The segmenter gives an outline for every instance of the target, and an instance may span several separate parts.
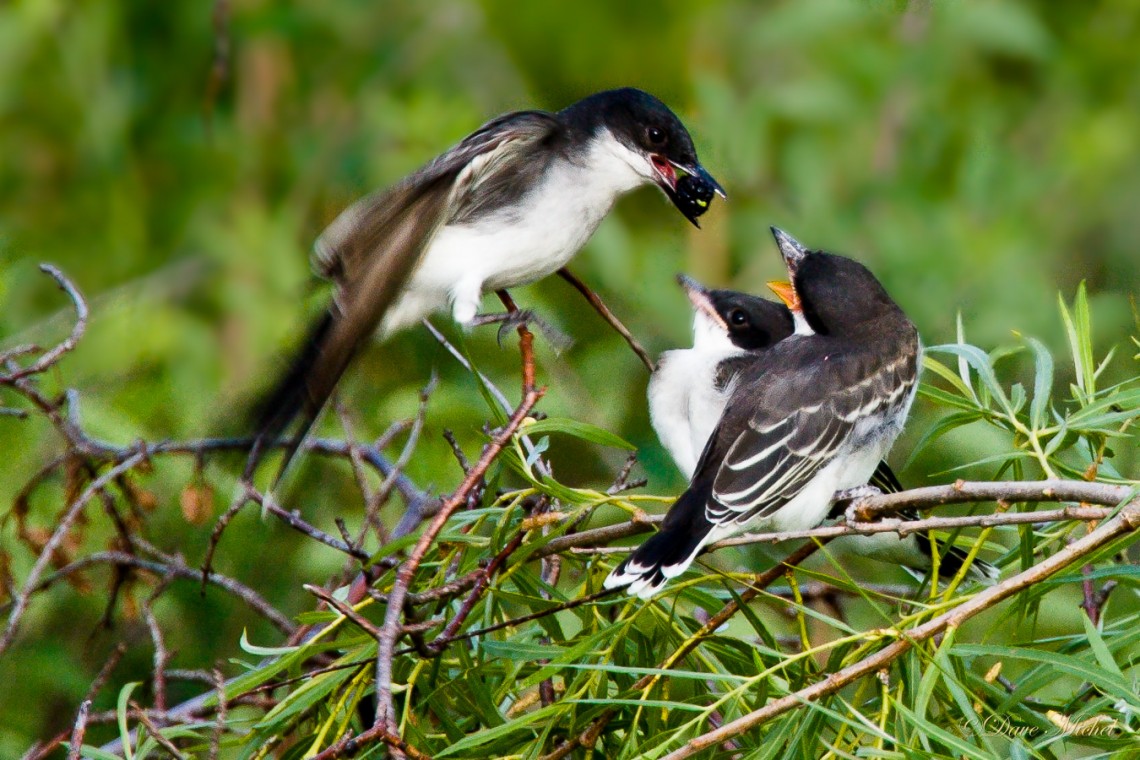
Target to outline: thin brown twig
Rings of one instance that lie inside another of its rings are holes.
[[[655,364],[646,351],[626,327],[602,300],[600,296],[575,275],[564,267],[557,271],[559,276],[574,287],[590,304],[609,325],[622,337],[645,366],[651,374],[655,369]]]
[[[250,486],[247,492],[249,500],[261,506],[265,512],[274,516],[293,529],[335,550],[348,555],[362,562],[369,558],[369,553],[317,528],[306,521],[295,511],[287,511],[277,504],[276,500],[268,494],[263,494]]]
[[[378,741],[385,743],[396,753],[409,757],[413,760],[431,760],[429,756],[410,745],[398,736],[392,733],[383,725],[375,725],[355,737],[349,737],[327,748],[315,756],[312,760],[331,760],[342,757],[355,755],[363,748]]]
[[[68,760],[77,760],[81,754],[81,750],[92,703],[107,681],[127,650],[125,643],[120,642],[111,653],[90,686],[77,715],[70,738]]]
[[[379,509],[387,500],[399,476],[410,461],[419,441],[425,423],[428,406],[431,396],[438,382],[438,375],[433,371],[428,382],[420,391],[417,413],[413,419],[405,444],[393,465],[391,473],[387,475],[368,504],[368,518],[376,524],[381,543],[386,543],[378,516]],[[408,504],[404,516],[396,530],[403,529],[396,537],[409,533],[415,528],[404,524],[410,516],[416,520],[416,525],[430,515],[428,502],[413,504]]]
[[[1071,502],[1116,506],[1133,494],[1128,486],[1065,480],[972,482],[958,481],[952,484],[913,489],[894,494],[872,496],[859,501],[855,512],[860,524],[872,524],[870,520],[906,509],[928,509],[947,504],[994,501],[1001,499],[1012,502]],[[649,532],[664,516],[639,515],[634,520],[554,538],[538,554],[559,553],[575,547],[602,545],[619,539]],[[835,535],[830,528],[823,528],[824,535]],[[871,532],[882,532],[877,529],[867,529]]]
[[[89,316],[87,303],[72,282],[55,266],[44,263],[39,266],[41,271],[51,276],[72,301],[76,312],[76,319],[71,332],[64,340],[51,349],[41,354],[37,360],[27,367],[16,371],[8,375],[0,376],[0,381],[10,385],[29,376],[42,373],[57,363],[67,353],[73,350],[85,332]]]
[[[79,760],[85,734],[89,712],[92,704],[92,699],[85,699],[80,705],[70,738],[68,754],[68,760]]]
[[[764,533],[746,533],[710,544],[708,550],[763,543],[777,543],[794,540],[889,533],[905,536],[931,530],[952,530],[969,527],[994,527],[1064,521],[1097,521],[1110,516],[1113,510],[1108,507],[1066,507],[1061,509],[1014,513],[1001,513],[930,518],[913,520],[894,518],[885,518],[876,522],[862,522],[829,526],[807,530]],[[575,554],[604,554],[628,551],[629,547],[585,547],[571,549]]]
[[[226,729],[227,705],[225,690],[226,683],[220,667],[215,667],[211,674],[213,679],[214,691],[217,703],[214,726],[211,736],[209,755],[209,760],[217,760],[220,754],[221,739]]]
[[[105,551],[91,554],[80,558],[41,579],[32,592],[38,592],[63,579],[88,567],[100,564],[111,564],[134,568],[159,575],[174,575],[181,579],[200,580],[200,571],[188,565],[179,557],[171,555],[164,556],[161,561],[146,560],[135,555],[119,551]],[[289,635],[295,627],[289,618],[278,611],[254,590],[235,580],[211,570],[206,583],[217,586],[240,599],[284,634]]]
[[[156,742],[171,756],[179,760],[186,760],[187,756],[182,752],[166,737],[162,734],[161,730],[155,721],[161,718],[156,717],[165,714],[166,710],[155,710],[151,715],[139,705],[132,700],[130,704],[131,709],[129,715],[137,719]]]
[[[143,615],[154,647],[152,688],[154,695],[154,705],[155,709],[165,712],[167,708],[166,679],[166,668],[172,655],[165,645],[165,638],[157,620],[153,607],[157,599],[166,589],[174,579],[173,574],[167,574],[161,579],[147,599],[143,606]]]
[[[25,579],[24,586],[14,601],[4,633],[0,640],[0,653],[5,652],[14,640],[22,617],[31,595],[48,565],[81,512],[88,502],[108,483],[120,474],[129,470],[145,460],[145,455],[140,453],[112,468],[91,483],[69,507],[64,513]]]
[[[638,460],[637,451],[630,453],[611,485],[605,492],[609,495],[617,495],[626,491],[643,486],[648,482],[643,478],[630,481],[629,477]]]
[[[303,589],[316,596],[379,642],[381,635],[381,630],[361,615],[349,605],[337,599],[330,593],[319,587],[309,584],[303,584]]]
[[[512,413],[513,408],[506,396],[487,376],[473,367],[460,350],[450,343],[444,335],[426,319],[421,322],[437,342],[441,344],[449,354],[467,370],[479,378],[481,382],[507,415]],[[551,477],[552,473],[546,460],[539,456],[534,463],[535,468],[542,476]],[[519,438],[529,457],[535,454],[534,444],[527,436],[523,435]]]
[[[449,445],[462,471],[465,475],[469,472],[471,465],[454,435],[452,431],[448,429],[444,429],[443,436]]]
[[[404,602],[416,571],[431,545],[453,512],[465,502],[468,491],[474,487],[520,427],[545,392],[545,388],[536,388],[533,349],[533,337],[523,324],[518,328],[523,369],[523,397],[508,422],[484,449],[481,456],[459,487],[441,507],[406,560],[400,566],[389,597],[377,655],[377,715],[373,730],[384,729],[384,735],[396,736],[398,730],[392,696],[392,663],[396,640],[399,636]]]
[[[777,716],[833,693],[862,677],[878,672],[917,644],[949,630],[955,629],[970,618],[1074,563],[1120,536],[1140,529],[1140,500],[1133,499],[1118,515],[1063,549],[1026,570],[992,587],[986,589],[950,610],[910,630],[897,632],[898,639],[881,650],[828,676],[824,679],[783,697],[768,702],[765,706],[690,740],[682,747],[666,756],[664,760],[681,760],[760,725]]]
[[[442,652],[454,637],[465,621],[485,591],[494,575],[510,556],[521,544],[525,533],[521,529],[481,572],[469,594],[464,600],[456,613],[448,622],[441,633],[432,641],[426,645],[428,650],[436,655]]]
[[[893,494],[884,494],[863,499],[853,506],[856,518],[860,521],[868,521],[877,516],[893,513],[905,508],[924,509],[949,504],[1003,500],[1007,502],[1074,502],[1115,506],[1129,498],[1134,491],[1127,486],[1071,480],[1048,479],[1037,481],[1014,481],[970,482],[959,480],[952,484],[917,488]]]

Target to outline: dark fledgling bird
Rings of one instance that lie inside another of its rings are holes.
[[[694,308],[693,347],[663,352],[648,386],[650,418],[657,435],[686,478],[691,478],[699,457],[720,418],[743,369],[766,354],[770,347],[798,330],[802,335],[811,333],[789,283],[768,283],[783,303],[732,290],[709,290],[688,276],[677,277]],[[932,567],[931,542],[937,545],[940,577],[953,578],[967,561],[968,553],[958,546],[948,545],[924,531],[900,538],[892,533],[834,539],[828,547],[901,566],[913,574],[926,574]],[[869,484],[887,494],[904,490],[886,461],[879,463]],[[994,580],[998,569],[976,558],[967,571],[967,578],[980,581]]]
[[[264,449],[297,421],[295,442],[309,429],[358,349],[376,331],[383,338],[437,311],[449,309],[458,323],[476,324],[481,297],[487,292],[530,283],[558,271],[584,245],[621,195],[643,185],[656,183],[694,225],[714,196],[725,192],[699,162],[690,135],[676,115],[656,97],[631,87],[592,94],[559,112],[521,111],[497,117],[394,187],[365,198],[348,208],[327,228],[315,245],[315,269],[336,284],[335,297],[285,375],[260,408],[258,439],[246,471],[251,473]]]
[[[828,545],[830,550],[861,555],[882,562],[896,564],[920,581],[933,567],[936,550],[938,558],[938,576],[948,581],[958,575],[968,560],[969,552],[959,547],[937,539],[931,532],[921,531],[904,536],[891,533],[845,536],[834,539]],[[769,286],[791,312],[798,334],[810,334],[812,330],[802,312],[802,306],[793,287],[788,282],[768,282]],[[886,462],[882,460],[870,478],[869,485],[883,493],[898,493],[905,489]],[[975,557],[969,564],[964,575],[967,579],[991,585],[1000,576],[1000,570],[990,563]],[[901,510],[898,515],[906,519],[918,519],[919,513],[909,510]],[[828,516],[833,518],[840,517],[846,505],[839,503]]]
[[[777,343],[744,367],[717,426],[704,449],[688,489],[670,508],[659,530],[611,573],[604,584],[610,588],[629,585],[629,592],[646,599],[688,567],[704,545],[749,529],[784,531],[813,528],[827,516],[832,501],[852,489],[864,487],[901,430],[916,392],[920,345],[916,328],[866,267],[854,260],[820,251],[809,251],[782,231],[772,229],[811,334],[796,334]]]

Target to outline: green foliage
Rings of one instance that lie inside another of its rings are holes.
[[[70,316],[35,264],[56,262],[92,297],[89,334],[48,385],[77,389],[84,428],[117,444],[237,431],[249,397],[265,382],[326,293],[313,290],[305,253],[319,230],[354,197],[398,179],[494,114],[516,107],[558,107],[599,88],[634,83],[662,95],[692,128],[704,162],[730,191],[695,231],[648,190],[622,202],[573,265],[654,353],[688,341],[688,307],[671,280],[681,270],[714,284],[757,292],[781,271],[766,226],[865,260],[915,320],[928,345],[926,384],[896,456],[909,486],[969,478],[1067,476],[1130,484],[1137,478],[1135,348],[1140,167],[1136,56],[1140,19],[1134,3],[809,1],[669,3],[649,11],[636,4],[580,2],[572,13],[517,2],[228,4],[231,16],[216,26],[212,4],[28,2],[0,6],[0,346],[51,341],[67,331]],[[629,690],[740,589],[731,575],[691,576],[648,606],[611,598],[454,644],[433,661],[402,654],[395,680],[409,685],[401,722],[412,745],[451,757],[538,756],[542,743],[583,729],[611,703],[619,708],[599,746],[606,756],[651,756],[864,656],[890,637],[878,629],[906,631],[974,590],[923,589],[913,601],[859,587],[884,571],[849,560],[812,565],[796,578],[825,578],[845,590],[841,612],[782,593],[745,609],[645,694]],[[937,644],[928,641],[897,662],[886,685],[872,679],[739,738],[741,755],[817,756],[820,741],[870,756],[1075,756],[1124,748],[1138,726],[1118,688],[1135,680],[1136,568],[1116,561],[1110,546],[1087,575],[1071,568]],[[484,504],[451,520],[413,591],[472,570],[514,536],[535,495],[553,495],[564,522],[530,531],[464,626],[469,631],[594,592],[610,558],[566,553],[559,583],[544,583],[535,553],[580,516],[600,525],[641,509],[659,513],[683,484],[647,426],[642,365],[562,283],[550,280],[514,294],[576,340],[562,356],[540,343],[540,381],[551,386],[531,435],[557,477],[541,475],[520,442],[498,463]],[[242,636],[274,650],[279,633],[226,595],[177,582],[157,606],[177,668],[226,663],[236,691],[297,675],[314,649],[355,665],[282,688],[272,713],[235,707],[229,721],[251,737],[304,736],[285,756],[341,734],[370,684],[371,639],[343,620],[323,639],[287,655],[237,650]],[[53,587],[0,665],[0,756],[19,755],[31,741],[69,729],[77,706],[120,636],[148,640],[138,609],[151,587],[93,569],[71,586]],[[440,376],[408,474],[444,494],[460,479],[442,430],[448,427],[470,454],[485,440],[481,426],[502,413],[479,404],[480,384],[418,330],[363,356],[342,391],[355,432],[367,440],[418,409],[420,389],[436,369]],[[342,563],[279,525],[244,514],[231,525],[217,557],[219,570],[253,585],[277,607],[320,621],[301,583],[324,583]],[[179,497],[190,482],[224,505],[233,489],[239,462],[211,456],[199,473],[192,461],[164,461],[130,479],[158,508],[145,518],[148,539],[199,563],[211,530],[180,515]],[[347,464],[309,459],[288,495],[291,505],[334,535],[336,516],[359,525],[362,499]],[[49,424],[0,415],[0,500],[7,504],[60,447]],[[1082,529],[1067,524],[989,530],[965,540],[1008,567],[1029,567]],[[514,388],[518,358],[484,333],[456,337],[499,386]],[[604,494],[629,442],[637,448],[653,496]],[[150,678],[151,652],[129,652],[92,709],[114,711],[121,684]],[[60,476],[31,495],[31,524],[50,531],[69,488]],[[1093,636],[1077,607],[1084,582],[1119,584]],[[7,519],[0,527],[5,577],[22,578],[34,558]],[[1107,715],[1128,731],[1080,738],[1056,729],[1048,710],[1074,723]],[[115,546],[114,527],[94,519],[75,538],[87,552]],[[751,548],[711,560],[720,568],[766,566],[768,558]],[[201,683],[173,683],[171,703],[208,689]],[[999,660],[1016,691],[982,677]],[[537,689],[549,677],[559,702],[542,708]],[[99,627],[111,589],[119,591],[108,632]],[[92,726],[89,742],[113,740],[116,727]],[[1058,314],[1049,305],[1056,291],[1078,296]],[[196,731],[207,747],[211,727],[193,724],[168,731]],[[450,618],[458,601],[445,600],[432,613]],[[380,515],[389,526],[400,518],[398,501]],[[253,753],[252,737],[226,751]],[[334,414],[323,431],[340,435]]]
[[[506,491],[449,520],[410,585],[421,594],[480,571],[488,558],[506,552],[506,562],[438,656],[423,657],[412,645],[396,652],[393,677],[400,735],[417,750],[438,758],[538,757],[604,719],[593,752],[609,758],[661,758],[691,739],[863,660],[976,595],[980,589],[952,583],[900,591],[854,580],[845,563],[832,560],[786,576],[787,587],[765,591],[709,636],[701,633],[706,616],[739,599],[741,561],[731,551],[715,553],[648,603],[616,595],[569,608],[575,600],[595,594],[614,561],[593,551],[561,552],[557,571],[543,550],[552,540],[606,518],[611,504],[633,513],[652,498],[627,494],[615,496],[536,477],[522,435],[576,434],[593,443],[623,445],[619,439],[571,420],[549,419],[527,425],[494,466],[526,475],[531,487]],[[1139,741],[1136,657],[1140,652],[1140,608],[1136,606],[1137,573],[1120,555],[1138,540],[1134,532],[1116,544],[987,611],[982,618],[918,643],[881,672],[731,738],[730,754],[751,757],[884,757],[1053,758],[1126,753]],[[1071,338],[1072,357],[1058,366],[1036,339],[987,352],[963,341],[928,349],[958,360],[956,370],[930,357],[922,394],[952,416],[963,416],[1008,436],[1004,458],[984,462],[998,473],[1021,468],[1021,478],[1072,472],[1140,488],[1140,480],[1120,476],[1111,446],[1136,445],[1129,424],[1140,418],[1139,379],[1100,390],[1094,370],[1057,397],[1053,376],[1091,366],[1091,323],[1079,318],[1088,301],[1081,287],[1072,306],[1060,304]],[[242,649],[253,657],[226,690],[230,698],[278,682],[276,706],[259,715],[232,719],[238,735],[224,742],[234,758],[262,757],[267,747],[294,747],[285,754],[319,751],[350,732],[361,733],[359,706],[373,690],[377,642],[347,618],[331,611],[307,614],[304,622],[328,624],[322,635],[297,648],[262,647],[242,639]],[[989,527],[971,539],[975,548],[1010,547],[998,561],[1009,574],[1038,563],[1084,532],[1082,523]],[[429,624],[417,634],[429,645],[460,612],[468,591],[416,608]],[[1010,379],[1009,358],[1028,351],[1036,369],[1031,397]],[[1070,590],[1081,583],[1106,597],[1096,603],[1097,623],[1078,610]],[[200,737],[184,746],[205,749],[212,726],[171,728],[170,737]],[[379,627],[384,604],[369,597],[353,608]],[[835,589],[830,605],[805,597],[807,580]],[[556,520],[541,520],[538,496],[560,510]],[[1053,608],[1046,619],[1025,614],[1047,598]],[[670,655],[696,636],[702,641],[680,660]],[[393,566],[373,585],[384,591],[396,580]],[[319,654],[328,658],[315,674],[298,679]],[[923,445],[931,445],[950,427],[936,424]],[[392,544],[373,558],[396,557],[403,547]],[[1074,614],[1056,612],[1059,599],[1068,599]],[[1109,597],[1106,583],[1123,587]],[[1107,372],[1109,357],[1095,365]]]
[[[998,349],[989,353],[965,343],[960,322],[958,343],[929,347],[923,365],[945,383],[947,387],[923,386],[920,395],[957,411],[937,422],[916,448],[915,455],[957,427],[981,421],[1008,434],[1007,448],[1015,449],[1015,454],[1003,453],[960,465],[960,469],[980,464],[998,464],[1000,473],[1018,464],[1019,471],[1032,462],[1030,477],[1103,479],[1108,482],[1129,482],[1115,462],[1115,452],[1108,444],[1120,442],[1128,446],[1129,430],[1135,422],[1135,409],[1140,403],[1140,378],[1135,377],[1099,391],[1096,383],[1111,363],[1115,348],[1097,365],[1093,360],[1092,336],[1086,289],[1082,282],[1071,310],[1062,299],[1060,307],[1072,359],[1071,399],[1053,400],[1054,360],[1040,339],[1025,337],[1023,346]],[[1024,385],[1015,382],[1007,388],[998,381],[996,365],[1026,351],[1032,355],[1034,369],[1032,397],[1028,397]],[[928,354],[947,354],[957,360],[957,373]]]

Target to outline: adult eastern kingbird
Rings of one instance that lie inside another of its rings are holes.
[[[811,334],[796,334],[775,344],[743,369],[718,424],[703,451],[689,487],[669,510],[659,531],[616,568],[605,581],[606,588],[629,586],[629,592],[645,599],[685,570],[705,545],[751,528],[785,531],[809,529],[822,522],[837,494],[866,484],[902,428],[915,394],[921,346],[916,328],[867,268],[851,259],[819,251],[808,251],[790,236],[772,228]]]
[[[648,386],[650,418],[659,438],[687,479],[692,477],[699,456],[721,417],[741,371],[752,361],[761,359],[772,345],[792,334],[798,325],[801,334],[811,334],[790,284],[781,282],[768,283],[784,304],[776,303],[754,295],[728,290],[710,290],[686,275],[677,277],[694,308],[693,347],[663,352]],[[966,562],[969,553],[923,532],[899,538],[893,534],[843,537],[832,541],[828,547],[899,565],[916,576],[928,573],[932,565],[932,542],[937,546],[940,577],[953,578]],[[880,461],[869,483],[886,494],[903,491],[902,485],[885,461]],[[967,577],[983,582],[995,579],[998,571],[990,564],[976,558],[967,571]]]
[[[694,226],[715,193],[724,197],[724,190],[700,164],[689,133],[675,114],[657,98],[638,89],[624,88],[593,94],[558,112],[520,111],[493,119],[446,152],[389,189],[364,198],[345,210],[315,242],[315,270],[335,283],[335,297],[280,382],[261,405],[257,441],[246,471],[251,473],[264,449],[299,418],[296,442],[308,431],[358,349],[374,332],[386,336],[446,308],[460,324],[473,324],[484,293],[533,282],[561,269],[587,241],[621,195],[645,184],[657,184]]]

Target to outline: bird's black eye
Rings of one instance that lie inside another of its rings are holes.
[[[664,131],[657,127],[648,127],[645,133],[648,143],[653,146],[661,146],[665,144],[666,138]]]
[[[733,309],[729,314],[729,321],[732,326],[742,326],[747,323],[747,316],[743,310],[739,309]]]

